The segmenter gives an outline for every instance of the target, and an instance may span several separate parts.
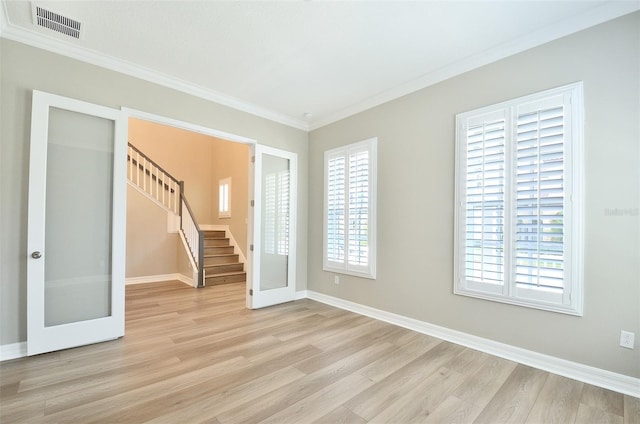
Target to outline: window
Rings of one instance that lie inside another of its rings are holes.
[[[231,203],[231,177],[230,177],[219,180],[219,209],[218,218],[231,218],[231,209],[230,211]]]
[[[582,83],[577,83],[481,109],[460,114],[456,118],[456,205],[454,293],[576,315],[582,315],[582,143]]]
[[[376,188],[377,138],[367,140],[327,151],[324,156],[324,179],[325,183],[324,212],[324,249],[323,270],[354,275],[374,279],[376,274]]]

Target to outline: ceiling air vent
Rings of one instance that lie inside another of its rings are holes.
[[[46,28],[66,35],[79,40],[80,37],[81,22],[72,19],[48,10],[36,5],[33,5],[34,23],[38,26]]]

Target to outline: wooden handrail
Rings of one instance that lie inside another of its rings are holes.
[[[127,158],[128,161],[132,161],[132,163],[138,167],[138,169],[142,170],[144,171],[146,175],[150,176],[151,179],[161,185],[163,185],[164,189],[172,193],[176,192],[175,191],[172,187],[171,189],[168,184],[162,182],[157,179],[156,175],[151,174],[149,170],[145,168],[143,164],[141,164],[136,160],[132,158],[128,155]],[[168,176],[168,177],[173,178],[170,174],[164,174]],[[161,167],[157,169],[161,170]]]
[[[128,141],[128,146],[143,157],[160,171],[166,175],[171,179],[177,184],[179,183],[179,180],[171,175],[170,173],[166,171],[155,162],[137,148],[132,144]],[[135,160],[133,161],[137,164]]]

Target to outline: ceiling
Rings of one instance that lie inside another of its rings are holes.
[[[639,9],[639,1],[379,1],[332,2],[328,1],[124,1],[37,1],[33,4],[81,22],[81,37],[77,39],[34,25],[31,2],[2,0],[1,21],[2,36],[133,75],[305,130],[314,129],[485,64]]]

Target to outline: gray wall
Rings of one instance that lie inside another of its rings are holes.
[[[307,227],[307,189],[308,136],[305,132],[148,82],[5,39],[0,39],[1,58],[0,71],[1,106],[0,119],[1,152],[0,166],[0,345],[26,341],[26,265],[27,203],[30,117],[31,113],[31,90],[37,89],[114,108],[124,106],[197,124],[257,140],[261,143],[297,153],[299,164],[298,222],[297,231],[300,236],[297,254],[297,281],[299,290],[306,289]]]
[[[310,133],[309,194],[309,237],[308,289],[504,343],[635,377],[640,377],[640,349],[628,350],[618,346],[620,329],[632,331],[640,338],[640,231],[638,211],[640,204],[640,95],[640,13],[635,13],[530,50],[459,76],[314,131]],[[584,280],[585,300],[584,317],[577,317],[453,295],[454,114],[580,80],[585,81],[586,233]],[[322,271],[323,151],[374,136],[378,136],[378,279],[370,280],[342,275],[340,285],[334,285],[332,273]],[[605,210],[614,208],[635,209],[635,215],[611,216]]]

